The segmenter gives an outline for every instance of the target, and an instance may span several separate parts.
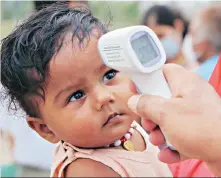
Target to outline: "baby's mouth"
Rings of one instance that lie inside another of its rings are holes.
[[[111,120],[120,116],[122,115],[124,115],[116,112],[115,112],[111,114],[110,114],[107,120],[103,125],[104,126],[108,124]]]

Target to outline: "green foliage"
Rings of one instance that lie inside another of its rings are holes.
[[[105,22],[107,22],[111,20],[110,25],[110,29],[114,29],[127,26],[134,25],[139,23],[139,12],[138,5],[136,1],[104,1],[106,2],[100,1],[89,1],[89,5],[94,15]]]
[[[110,30],[122,27],[139,24],[139,13],[138,2],[136,1],[89,1],[89,4],[90,8],[95,16],[107,23],[110,22],[109,28]],[[1,1],[1,14],[2,19],[1,24],[2,24],[1,29],[1,39],[7,35],[15,26],[19,22],[23,19],[24,19],[31,14],[34,10],[34,6],[33,1],[23,1],[18,0],[14,1]]]
[[[32,11],[32,2],[28,1],[2,1],[1,4],[1,8],[2,18],[3,20],[18,19],[16,20],[24,18],[24,16]]]

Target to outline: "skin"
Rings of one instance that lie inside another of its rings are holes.
[[[27,121],[30,127],[36,131],[41,136],[50,142],[55,143],[62,140],[78,147],[91,148],[102,147],[119,139],[129,130],[131,123],[135,120],[139,123],[141,118],[134,113],[127,107],[127,102],[130,97],[136,93],[135,86],[129,78],[123,74],[107,67],[103,64],[97,49],[98,38],[91,36],[90,41],[87,45],[80,49],[77,44],[73,44],[71,40],[71,35],[66,35],[64,43],[58,54],[53,57],[49,64],[49,76],[46,82],[45,93],[45,102],[39,101],[39,109],[41,118],[28,117]],[[66,176],[119,176],[113,170],[102,164],[92,160],[80,159],[70,164],[66,170]],[[143,151],[145,147],[144,139],[136,131],[131,139],[136,151]],[[109,116],[115,112],[121,114],[119,118],[105,124]],[[123,149],[121,146],[112,149]],[[88,171],[84,171],[86,166]]]
[[[211,16],[210,18],[210,13],[214,13],[212,9],[204,9],[206,10],[199,11],[191,22],[190,27],[190,34],[192,38],[193,48],[194,51],[199,55],[197,59],[197,60],[199,63],[200,64],[204,63],[206,60],[213,56],[218,54],[220,52],[218,51],[217,51],[215,47],[208,38],[204,34],[210,32],[205,31],[205,26],[208,22],[213,20]]]
[[[173,163],[182,161],[191,158],[201,159],[201,160],[205,161],[213,173],[218,176],[221,176],[221,141],[220,143],[221,137],[221,102],[220,98],[211,85],[192,72],[188,71],[182,67],[172,64],[168,64],[163,68],[164,74],[172,93],[173,97],[172,99],[166,99],[157,96],[143,95],[133,98],[129,100],[129,106],[139,115],[143,118],[142,123],[143,127],[150,132],[150,140],[154,145],[159,146],[165,143],[164,137],[161,131],[157,125],[161,128],[171,144],[178,150],[176,151],[172,151],[168,149],[162,149],[159,154],[159,158],[162,162],[169,163]]]

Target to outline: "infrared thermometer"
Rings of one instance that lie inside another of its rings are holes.
[[[155,95],[161,96],[165,98],[171,98],[171,92],[162,71],[162,68],[166,60],[166,55],[164,50],[158,38],[154,32],[149,28],[145,26],[132,26],[129,27],[118,29],[107,33],[102,36],[101,37],[98,42],[98,49],[102,59],[105,65],[109,67],[117,70],[124,73],[130,77],[135,84],[139,93]],[[175,151],[175,148],[166,140],[166,146]]]

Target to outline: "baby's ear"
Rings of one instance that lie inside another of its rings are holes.
[[[43,138],[47,140],[52,143],[56,143],[60,141],[54,133],[54,132],[49,129],[47,125],[46,125],[42,119],[38,118],[30,117],[28,116],[26,119],[27,122],[29,126],[30,127],[34,130]]]

